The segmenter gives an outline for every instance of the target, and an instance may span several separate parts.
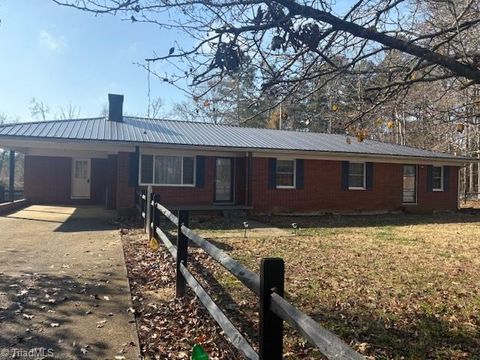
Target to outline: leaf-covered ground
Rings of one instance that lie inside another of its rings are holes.
[[[445,214],[431,216],[397,215],[366,217],[267,217],[255,219],[267,225],[265,229],[249,230],[247,238],[243,238],[243,218],[198,218],[191,223],[193,228],[257,273],[261,257],[281,256],[286,262],[286,290],[292,302],[370,359],[480,359],[480,215]],[[153,358],[182,358],[194,342],[205,343],[214,359],[239,359],[213,322],[191,294],[183,301],[173,301],[173,262],[162,247],[156,254],[148,249],[145,235],[137,232],[125,235],[126,249],[143,352]],[[257,300],[246,288],[207,257],[201,250],[191,247],[189,266],[236,325],[255,345],[258,320]],[[285,359],[321,359],[320,355],[287,326],[285,341]],[[293,234],[291,228],[293,221],[300,227],[298,234]],[[160,293],[163,299],[157,299],[155,293]]]
[[[142,356],[146,359],[190,359],[191,351],[194,344],[202,344],[213,360],[222,359],[237,359],[238,355],[224,337],[222,332],[190,292],[182,299],[175,299],[175,264],[169,252],[162,246],[155,252],[150,249],[145,233],[140,230],[123,230],[123,241],[133,303],[133,309],[129,310],[135,313]]]

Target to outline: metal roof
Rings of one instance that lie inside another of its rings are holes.
[[[97,118],[20,123],[0,125],[0,140],[4,138],[58,140],[104,141],[157,144],[166,144],[244,149],[251,149],[301,151],[392,156],[458,160],[467,159],[449,154],[370,140],[359,142],[354,138],[348,143],[346,135],[252,128],[205,123],[131,117],[124,117],[124,122],[113,122],[103,118]]]

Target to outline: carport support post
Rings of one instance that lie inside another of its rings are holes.
[[[9,200],[14,203],[15,197],[15,186],[14,188],[15,180],[15,151],[11,150],[10,153],[9,160]]]
[[[150,186],[147,187],[146,196],[145,219],[145,230],[148,236],[149,241],[150,240],[151,234],[151,213],[152,187]]]
[[[259,334],[259,360],[282,360],[283,356],[283,320],[270,310],[271,298],[272,293],[275,293],[282,297],[284,296],[284,263],[283,259],[277,258],[265,258],[261,260],[260,281],[260,311]]]
[[[185,296],[186,288],[186,282],[180,270],[180,263],[187,267],[188,249],[188,238],[182,233],[181,228],[183,225],[187,227],[189,226],[189,212],[185,210],[179,210],[178,215],[177,238],[177,248],[176,271],[176,297],[179,298]]]

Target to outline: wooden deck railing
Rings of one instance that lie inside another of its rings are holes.
[[[222,329],[230,341],[243,355],[246,359],[279,360],[283,358],[283,325],[285,320],[325,356],[329,359],[364,359],[362,355],[355,351],[341,339],[331,332],[324,328],[307,315],[288,302],[284,297],[284,260],[277,258],[262,258],[260,275],[256,274],[205,239],[192,231],[189,227],[189,212],[181,209],[176,216],[159,202],[159,196],[148,190],[137,193],[137,209],[140,215],[145,221],[145,229],[149,236],[154,236],[161,240],[176,261],[176,296],[181,297],[185,295],[187,285],[194,291],[199,300]],[[199,282],[188,269],[188,241],[193,242],[227,270],[250,290],[259,297],[260,310],[259,315],[259,352],[257,353],[251,345],[212,299]],[[173,245],[169,238],[159,226],[160,216],[164,216],[177,227],[177,246]]]

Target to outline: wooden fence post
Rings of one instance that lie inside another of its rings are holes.
[[[186,291],[186,282],[180,270],[180,265],[182,262],[184,266],[187,266],[188,250],[188,239],[181,231],[182,225],[189,226],[189,212],[185,210],[181,210],[178,212],[177,241],[177,249],[176,272],[176,297],[178,298],[184,296]]]
[[[145,219],[145,231],[148,235],[148,239],[150,239],[151,235],[151,226],[150,228],[151,220],[151,203],[152,187],[148,185],[146,194]]]
[[[273,292],[283,297],[284,295],[284,263],[283,259],[277,258],[264,258],[261,262],[260,285],[260,312],[259,335],[259,360],[281,360],[283,357],[283,320],[270,310],[271,296]]]

